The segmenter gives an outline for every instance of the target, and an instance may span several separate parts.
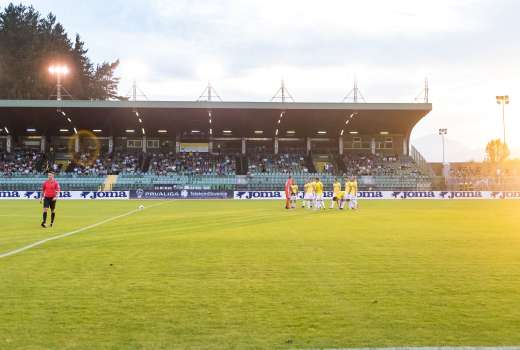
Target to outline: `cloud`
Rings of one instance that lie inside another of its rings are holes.
[[[282,77],[297,101],[339,101],[350,91],[355,76],[367,101],[410,102],[421,91],[424,77],[428,76],[433,110],[414,130],[413,140],[433,134],[441,127],[448,127],[450,138],[466,142],[469,149],[481,149],[489,139],[502,135],[500,112],[493,99],[496,94],[510,94],[512,101],[505,112],[511,149],[520,147],[520,123],[520,96],[520,88],[517,83],[520,73],[517,63],[520,58],[520,43],[516,37],[520,29],[516,14],[520,12],[520,2],[513,0],[450,0],[348,1],[344,0],[312,1],[305,0],[221,1],[155,0],[145,1],[108,1],[71,2],[52,0],[39,0],[37,6],[42,13],[53,11],[70,33],[80,32],[87,44],[94,61],[121,59],[123,67],[126,62],[140,62],[147,72],[138,78],[141,89],[152,99],[174,99],[195,100],[210,80],[224,100],[269,100],[278,88]],[[132,79],[122,68],[121,94],[129,90]]]

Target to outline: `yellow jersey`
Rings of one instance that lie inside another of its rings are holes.
[[[338,193],[341,191],[341,183],[339,182],[334,182],[333,187],[333,194],[337,194]]]
[[[323,193],[323,183],[320,181],[319,181],[315,183],[315,191],[317,195],[322,195]]]
[[[317,182],[313,181],[311,182],[310,183],[310,184],[312,191],[311,193],[315,193],[316,191],[316,183]]]
[[[305,194],[312,194],[313,192],[312,186],[311,183],[305,183],[304,186],[304,190]]]
[[[358,190],[358,186],[357,181],[350,181],[346,184],[348,184],[348,190],[347,188],[348,194],[354,195],[357,195]]]
[[[338,191],[338,192],[334,194],[334,198],[337,198],[337,200],[341,200],[345,198],[346,196],[346,192],[344,191]]]
[[[297,194],[298,192],[298,185],[294,184],[290,186],[291,192],[293,194]]]

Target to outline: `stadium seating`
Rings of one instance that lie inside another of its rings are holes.
[[[0,189],[38,190],[44,178],[44,170],[50,168],[54,169],[63,190],[98,190],[106,188],[108,182],[113,190],[150,189],[159,184],[170,185],[179,188],[233,190],[277,190],[283,187],[289,173],[301,187],[310,178],[320,177],[327,189],[331,188],[334,178],[346,175],[354,175],[358,177],[360,188],[377,190],[404,189],[431,189],[431,178],[421,173],[410,157],[366,155],[346,155],[342,157],[305,156],[302,152],[286,153],[276,155],[265,153],[252,154],[246,157],[246,172],[240,176],[237,168],[239,156],[235,154],[221,155],[213,155],[205,153],[116,153],[99,155],[93,159],[89,153],[77,154],[64,166],[57,166],[50,156],[22,150],[14,153],[0,155],[0,174],[2,178]],[[316,166],[323,172],[310,172]],[[107,176],[117,174],[118,176],[106,181]]]
[[[307,173],[308,169],[306,165],[306,156],[301,153],[285,153],[278,155],[265,153],[261,154],[256,153],[248,157],[248,173],[253,174],[263,173],[274,174],[278,173],[285,174],[289,173],[294,174],[300,174]]]
[[[236,163],[235,156],[231,155],[215,155],[199,153],[180,153],[176,154],[171,152],[167,154],[162,153],[152,154],[149,167],[147,172],[157,175],[179,174],[190,175],[231,175],[236,173]]]

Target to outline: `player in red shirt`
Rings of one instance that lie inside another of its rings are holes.
[[[291,196],[291,187],[293,184],[292,176],[289,176],[285,184],[285,189],[284,187],[286,198],[286,204],[285,208],[288,209],[290,209],[291,202],[290,204]]]
[[[43,199],[43,220],[40,227],[46,228],[47,212],[49,207],[51,210],[51,221],[50,226],[52,227],[54,222],[55,216],[55,211],[56,201],[59,195],[60,191],[60,187],[58,182],[54,178],[54,174],[51,170],[48,173],[48,179],[43,183],[41,196],[40,203],[41,203]]]

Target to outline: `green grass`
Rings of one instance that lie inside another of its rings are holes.
[[[172,201],[0,260],[0,349],[280,349],[385,346],[483,345],[520,345],[520,201],[361,201],[359,212],[283,210],[281,201]],[[139,203],[134,201],[63,201],[58,204],[57,227],[44,230],[39,228],[40,210],[37,202],[1,201],[0,206],[0,253],[61,233],[67,232],[135,209]],[[158,202],[144,202],[148,207]]]

